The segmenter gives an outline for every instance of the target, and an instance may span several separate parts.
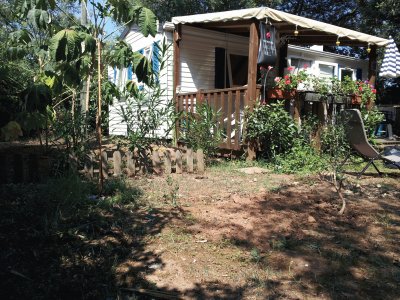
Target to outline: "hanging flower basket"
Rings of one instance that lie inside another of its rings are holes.
[[[297,91],[295,89],[288,91],[277,88],[271,88],[273,89],[268,89],[267,94],[267,98],[270,99],[294,99],[296,96]]]

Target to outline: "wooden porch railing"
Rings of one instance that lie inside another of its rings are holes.
[[[244,119],[244,114],[245,100],[247,91],[247,87],[236,87],[234,88],[207,90],[200,90],[196,92],[186,93],[178,93],[176,96],[176,111],[186,114],[192,113],[196,113],[196,105],[205,102],[213,108],[218,113],[219,117],[217,125],[221,130],[222,132],[223,139],[219,146],[221,149],[234,150],[241,150],[243,144],[242,138]],[[178,122],[176,126],[177,133],[179,138],[179,132],[183,125]],[[258,100],[260,95],[260,87],[257,87],[256,99]]]

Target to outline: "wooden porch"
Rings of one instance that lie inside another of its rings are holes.
[[[239,151],[242,150],[243,144],[244,108],[248,105],[246,101],[249,92],[247,86],[239,87],[223,89],[205,90],[201,90],[197,92],[187,93],[176,93],[176,111],[183,113],[183,117],[176,123],[176,131],[179,140],[179,134],[182,128],[182,124],[189,114],[196,114],[196,106],[206,102],[218,115],[217,127],[221,130],[223,139],[219,147],[225,150]],[[259,100],[260,94],[261,86],[257,85],[255,99]]]

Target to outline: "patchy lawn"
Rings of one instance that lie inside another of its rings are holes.
[[[344,215],[337,215],[341,203],[332,186],[315,176],[301,177],[268,173],[247,175],[237,171],[234,166],[210,168],[204,176],[190,175],[176,175],[134,179],[131,183],[142,190],[140,201],[133,205],[88,205],[79,208],[76,214],[61,216],[55,231],[41,232],[48,221],[29,214],[27,194],[36,187],[26,188],[23,197],[9,191],[0,205],[0,243],[8,246],[2,249],[0,260],[2,266],[0,276],[2,299],[40,298],[89,299],[116,299],[116,295],[133,299],[135,294],[140,299],[150,298],[223,299],[396,299],[400,293],[400,185],[398,172],[389,177],[364,176],[360,181],[352,177],[345,188],[346,208]],[[151,294],[156,290],[161,290],[163,294]]]

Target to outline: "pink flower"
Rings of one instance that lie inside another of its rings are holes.
[[[376,94],[376,89],[373,89],[371,90],[373,94]]]
[[[291,66],[286,69],[289,71],[293,71],[295,68],[292,66]]]
[[[277,82],[278,82],[282,79],[279,77],[275,77],[274,81]]]
[[[270,32],[267,32],[266,34],[266,38],[269,39],[270,39],[271,35]]]
[[[306,64],[304,64],[303,67],[304,69],[308,69],[306,68],[310,67]]]
[[[273,66],[268,66],[268,70],[270,70],[274,68]]]
[[[290,79],[289,78],[289,75],[285,75],[284,78],[286,80]]]
[[[290,80],[286,80],[285,83],[286,84],[288,85],[292,82]]]
[[[359,91],[363,91],[363,89],[361,85],[359,88]]]

